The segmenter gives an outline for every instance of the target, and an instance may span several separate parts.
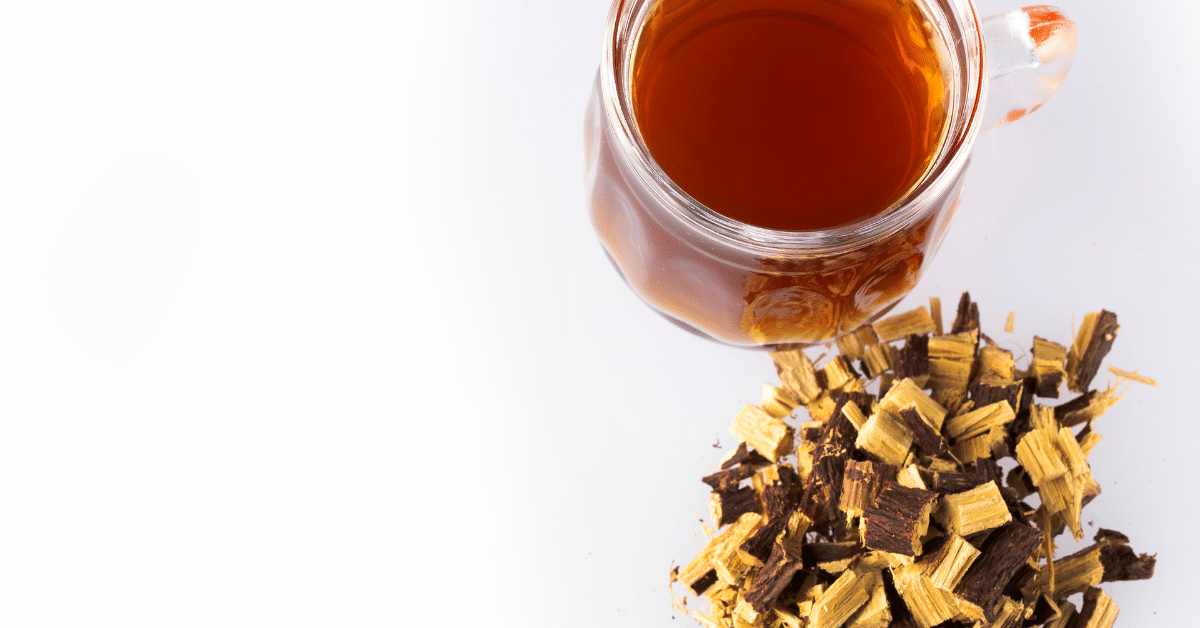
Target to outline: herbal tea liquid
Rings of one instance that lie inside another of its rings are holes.
[[[836,2],[828,0],[664,0],[653,9],[641,32],[633,67],[632,92],[637,128],[657,164],[688,194],[713,210],[744,223],[777,230],[815,230],[848,223],[882,212],[922,178],[940,145],[945,121],[942,72],[920,9],[907,0]]]

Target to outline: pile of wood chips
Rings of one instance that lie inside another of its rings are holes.
[[[687,598],[676,599],[676,607],[710,628],[785,628],[984,627],[1111,628],[1118,610],[1111,597],[1096,586],[1103,582],[1150,578],[1156,558],[1134,553],[1123,534],[1100,528],[1091,546],[1068,556],[1055,558],[1055,538],[1069,529],[1076,540],[1082,539],[1081,509],[1100,492],[1086,458],[1101,437],[1092,428],[1094,420],[1122,397],[1124,382],[1154,380],[1116,369],[1117,385],[1100,391],[1089,388],[1117,333],[1116,315],[1106,310],[1086,316],[1071,347],[1035,337],[1027,370],[1018,370],[1013,355],[980,333],[978,306],[964,293],[949,334],[942,333],[940,302],[885,319],[837,341],[840,353],[818,369],[800,349],[772,353],[782,386],[765,385],[761,406],[745,405],[729,429],[741,442],[704,481],[712,487],[711,516],[720,530],[686,567],[672,569],[672,578],[708,600],[709,612],[687,609]],[[1078,395],[1053,407],[1042,400],[1059,398],[1063,386]],[[811,418],[795,427],[784,419],[798,420],[800,405]],[[866,390],[878,384],[878,397]]]

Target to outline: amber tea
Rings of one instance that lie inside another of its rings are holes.
[[[710,209],[741,222],[776,230],[817,230],[854,222],[885,210],[915,186],[926,173],[942,141],[946,118],[943,76],[933,36],[919,7],[910,0],[860,0],[848,3],[825,0],[665,0],[655,5],[638,38],[631,85],[637,128],[657,165],[683,190]]]

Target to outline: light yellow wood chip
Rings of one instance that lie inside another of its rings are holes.
[[[835,340],[840,353],[848,358],[857,359],[863,357],[865,348],[879,342],[879,340],[874,330],[871,326],[867,325],[860,328],[849,334],[844,335]]]
[[[888,317],[874,323],[873,328],[882,342],[890,342],[901,339],[913,334],[928,334],[937,330],[926,306],[922,306],[910,311]]]
[[[1042,628],[1068,628],[1072,623],[1077,611],[1076,607],[1072,602],[1063,600],[1058,602],[1060,613],[1059,617],[1046,623]]]
[[[1043,429],[1057,432],[1059,428],[1058,423],[1054,415],[1054,411],[1053,407],[1045,406],[1038,404],[1033,404],[1030,408],[1030,426],[1034,429]]]
[[[822,371],[826,377],[828,388],[832,390],[841,388],[855,379],[854,375],[849,369],[846,356],[838,356],[824,365]]]
[[[989,344],[980,348],[976,357],[976,363],[978,367],[978,377],[982,379],[990,377],[996,378],[1004,382],[1010,382],[1014,379],[1015,371],[1015,361],[1011,351],[1003,349],[996,345]]]
[[[798,349],[773,352],[770,354],[775,363],[780,376],[783,389],[795,396],[796,400],[802,404],[806,404],[819,395],[821,391],[816,378],[816,370],[813,363],[803,351]]]
[[[772,416],[778,418],[783,418],[789,416],[793,411],[797,405],[796,401],[787,393],[781,389],[769,383],[763,383],[761,399],[760,405],[762,409]]]
[[[862,412],[856,403],[847,403],[843,405],[842,412],[856,429],[861,429],[867,420],[867,417]]]
[[[1079,554],[1056,560],[1053,578],[1053,588],[1051,589],[1050,574],[1044,568],[1022,587],[1022,593],[1029,599],[1039,591],[1052,591],[1054,598],[1061,599],[1077,593],[1081,593],[1099,584],[1103,576],[1103,566],[1101,562],[1099,547]]]
[[[893,384],[891,388],[884,394],[879,403],[879,408],[897,417],[902,409],[911,407],[916,409],[919,416],[935,431],[940,432],[947,414],[947,410],[928,395],[909,377]]]
[[[993,458],[993,451],[997,445],[1003,443],[1004,431],[1002,427],[997,427],[984,434],[953,444],[950,449],[952,456],[960,463],[964,465],[969,464],[979,459]]]
[[[804,628],[801,619],[798,615],[775,607],[772,611],[778,624],[779,628]]]
[[[994,480],[967,491],[943,496],[934,517],[945,529],[954,534],[965,537],[1009,523],[1013,519]]]
[[[861,575],[847,569],[814,603],[809,623],[809,628],[839,628],[860,608],[871,598],[869,592],[879,574],[870,573]]]
[[[754,627],[756,628],[762,626],[763,615],[754,610],[751,604],[743,598],[739,598],[734,610],[735,623],[734,627],[746,626],[747,628]],[[738,620],[741,621],[740,625]]]
[[[859,609],[845,624],[845,628],[888,628],[892,620],[892,616],[887,602],[886,591],[882,578],[876,577],[876,584],[870,589],[868,602]]]
[[[920,474],[918,467],[914,464],[909,464],[901,469],[897,474],[896,480],[899,484],[908,488],[918,488],[924,490],[928,489]]]
[[[1021,625],[1026,606],[1006,596],[1001,596],[1001,600],[997,605],[994,618],[989,626],[1001,627],[1004,626],[1017,626]]]
[[[832,416],[833,412],[836,408],[836,401],[827,391],[823,391],[817,398],[807,404],[806,407],[812,419],[823,422],[828,421]]]
[[[1015,453],[1018,461],[1029,475],[1033,485],[1039,487],[1047,481],[1058,478],[1068,473],[1069,469],[1059,456],[1057,443],[1058,439],[1058,432],[1046,429],[1034,429],[1023,436],[1016,446]]]
[[[969,384],[972,363],[968,360],[929,358],[929,377],[926,385],[938,392],[947,391],[959,392],[965,391]]]
[[[928,578],[934,586],[946,591],[953,591],[976,558],[980,555],[980,551],[971,545],[959,535],[951,533],[938,552],[927,556],[919,563],[922,567],[924,575]]]
[[[885,411],[881,410],[869,418],[860,429],[855,445],[859,448],[878,456],[882,461],[899,466],[903,464],[912,445],[913,439],[913,433],[897,419]]]
[[[954,618],[958,613],[953,597],[949,594],[933,585],[932,581],[923,574],[923,568],[919,565],[902,566],[892,571],[894,582],[898,591],[918,624],[922,628],[929,628]]]
[[[1072,431],[1068,428],[1061,428],[1058,433],[1057,444],[1060,458],[1068,468],[1070,473],[1076,476],[1091,473],[1086,457]]]
[[[1078,628],[1113,628],[1119,610],[1112,597],[1105,592],[1097,589],[1095,593],[1089,594],[1095,596],[1095,605],[1091,617]]]
[[[794,446],[793,429],[779,418],[772,416],[764,410],[746,403],[735,417],[729,429],[730,433],[737,439],[746,443],[773,462],[777,461],[782,456],[791,453]]]
[[[1101,434],[1094,432],[1088,432],[1082,439],[1080,442],[1080,447],[1085,456],[1090,455],[1091,450],[1098,444],[1103,437]]]
[[[955,334],[931,337],[929,341],[929,358],[935,358],[965,360],[974,360],[978,334],[978,330],[972,330]]]
[[[1070,412],[1059,418],[1059,423],[1063,426],[1072,427],[1100,417],[1111,407],[1124,398],[1127,391],[1114,387],[1110,387],[1097,393],[1091,399],[1087,407]]]
[[[864,349],[862,359],[865,366],[866,374],[869,378],[877,377],[892,367],[895,362],[898,352],[897,348],[885,343],[878,343],[868,346]]]
[[[1017,418],[1008,400],[1001,401],[978,408],[952,418],[946,421],[943,434],[953,440],[964,440],[976,437],[990,431],[994,428],[1003,426]]]
[[[737,586],[750,567],[738,556],[738,548],[764,524],[764,518],[756,513],[745,513],[738,520],[712,541],[715,546],[711,558],[711,565],[716,571],[718,578],[731,585]]]
[[[1048,367],[1057,366],[1057,370],[1062,370],[1066,361],[1068,350],[1064,345],[1035,336],[1033,340],[1033,344],[1032,349],[1033,359],[1045,363]]]

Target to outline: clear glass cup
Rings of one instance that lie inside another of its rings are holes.
[[[631,95],[632,68],[638,33],[657,0],[615,0],[608,19],[604,58],[585,117],[585,158],[589,208],[593,225],[611,261],[632,290],[647,304],[678,325],[701,336],[732,345],[769,347],[812,343],[832,339],[880,317],[915,287],[926,263],[932,258],[959,204],[965,172],[975,140],[981,134],[1014,121],[1039,108],[1054,93],[1070,68],[1076,45],[1075,25],[1055,7],[1026,7],[980,20],[970,0],[917,0],[939,45],[947,89],[947,133],[923,179],[890,207],[874,216],[830,229],[807,231],[779,231],[739,222],[706,207],[673,182],[655,162],[638,131]]]

